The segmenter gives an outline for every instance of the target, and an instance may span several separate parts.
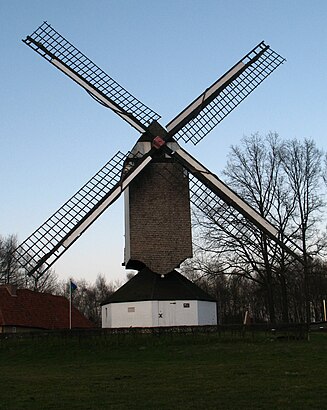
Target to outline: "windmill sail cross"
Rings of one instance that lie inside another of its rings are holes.
[[[278,244],[278,231],[213,174],[178,145],[176,140],[190,141],[196,144],[221,121],[285,60],[264,43],[260,43],[206,90],[169,123],[166,130],[157,123],[159,115],[137,99],[102,70],[48,24],[44,22],[40,27],[22,41],[88,92],[94,99],[112,110],[142,134],[132,153],[125,156],[119,153],[36,231],[20,245],[16,252],[20,264],[29,274],[42,275],[117,198],[125,189],[126,209],[126,236],[125,263],[127,267],[136,268],[144,264],[161,275],[167,273],[192,254],[189,171],[193,185],[194,178],[206,188],[198,187],[194,202],[197,206],[202,203],[204,194],[215,195],[220,198],[219,207],[224,215],[228,207],[236,210],[250,228],[254,227],[268,234]],[[149,230],[144,229],[146,224],[150,226]],[[293,253],[286,247],[287,252]]]

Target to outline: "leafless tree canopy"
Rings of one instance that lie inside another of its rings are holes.
[[[242,139],[241,146],[232,146],[224,173],[228,184],[243,198],[278,229],[281,240],[301,253],[304,261],[304,268],[283,250],[232,210],[226,218],[226,211],[217,203],[213,204],[209,194],[207,198],[207,205],[194,211],[196,257],[186,272],[196,272],[201,277],[205,276],[207,281],[216,283],[217,277],[226,277],[220,285],[228,289],[238,283],[251,294],[249,306],[243,305],[242,310],[250,309],[258,320],[283,321],[294,321],[309,320],[312,315],[312,306],[321,306],[324,296],[321,289],[319,295],[313,295],[313,289],[318,290],[315,282],[324,283],[321,276],[325,265],[324,254],[326,247],[326,232],[323,218],[326,204],[325,199],[323,152],[316,147],[313,140],[282,140],[275,132],[263,137],[257,134]],[[211,208],[211,213],[202,211]],[[245,299],[239,295],[240,300]]]

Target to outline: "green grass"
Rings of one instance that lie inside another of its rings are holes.
[[[327,367],[327,334],[313,334],[310,341],[271,340],[264,335],[250,339],[220,337],[215,334],[199,335],[117,335],[87,338],[59,338],[54,336],[47,338],[0,340],[0,409],[175,409],[327,409],[326,371]]]

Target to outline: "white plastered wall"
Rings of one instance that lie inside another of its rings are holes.
[[[102,328],[135,327],[187,326],[208,325],[213,325],[217,324],[216,303],[214,302],[191,300],[175,300],[170,301],[149,301],[113,303],[102,306]]]

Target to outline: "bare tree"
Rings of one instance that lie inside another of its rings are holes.
[[[25,282],[25,278],[23,274],[18,270],[18,266],[16,258],[14,257],[16,249],[18,245],[17,236],[12,234],[5,238],[0,236],[0,282],[4,284],[12,284],[22,288]]]
[[[274,266],[277,252],[265,234],[254,228],[246,221],[231,213],[225,220],[221,216],[224,210],[216,207],[215,212],[211,214],[205,213],[200,222],[203,242],[201,250],[209,250],[214,253],[220,264],[225,266],[220,271],[228,272],[252,280],[265,289],[267,307],[272,323],[276,320],[274,297]],[[279,176],[281,162],[278,153],[280,146],[278,135],[272,133],[263,138],[256,134],[249,137],[244,137],[242,141],[242,147],[232,147],[228,162],[224,172],[227,178],[228,184],[259,212],[261,216],[270,219],[276,214],[275,208],[276,204],[275,199],[276,191],[280,191]],[[236,229],[230,229],[233,224]]]
[[[278,134],[269,133],[264,139],[257,134],[255,134],[250,137],[244,137],[242,141],[242,148],[232,147],[231,153],[224,173],[227,177],[228,181],[251,205],[255,207],[261,216],[265,218],[271,219],[274,213],[275,197],[277,189],[280,188],[279,182],[280,166],[280,157],[278,153],[280,149],[280,144]],[[265,234],[259,233],[256,239],[262,260],[258,259],[258,254],[255,259],[251,256],[251,264],[257,276],[261,281],[266,291],[269,314],[271,322],[276,322],[274,295],[273,276],[273,271],[274,261],[269,254],[270,242]]]
[[[56,293],[58,285],[58,276],[55,271],[54,269],[48,269],[47,271],[40,276],[25,276],[25,287],[34,291],[44,293],[52,293],[50,294]]]
[[[325,235],[322,234],[319,225],[322,215],[322,211],[325,204],[323,196],[322,185],[323,178],[322,165],[323,152],[317,148],[313,140],[306,139],[302,142],[296,139],[286,141],[281,152],[281,156],[283,168],[287,176],[287,182],[294,199],[295,207],[295,211],[292,215],[294,230],[294,238],[299,242],[303,252],[304,267],[303,272],[303,290],[305,297],[306,322],[310,323],[309,285],[310,263],[310,256],[316,256],[325,246]]]
[[[326,152],[324,156],[323,167],[323,179],[326,186],[327,186],[327,154]]]
[[[232,147],[225,171],[228,183],[236,191],[264,217],[272,222],[278,230],[282,242],[288,237],[297,241],[307,255],[310,246],[311,254],[319,252],[324,246],[324,236],[319,233],[319,214],[324,204],[319,189],[321,181],[321,154],[312,141],[305,140],[302,144],[295,140],[284,142],[273,132],[263,138],[257,134],[243,138],[241,147]],[[295,291],[290,275],[299,269],[299,265],[282,249],[270,241],[264,234],[250,226],[247,222],[230,212],[228,218],[221,217],[226,213],[224,207],[216,204],[215,212],[203,212],[201,216],[196,215],[196,224],[200,239],[197,243],[200,256],[197,261],[204,270],[208,269],[213,272],[216,262],[220,274],[238,275],[255,283],[256,294],[261,289],[270,321],[274,322],[277,318],[276,308],[278,308],[278,317],[286,323],[289,318],[289,308],[291,304],[289,300],[290,290]],[[302,297],[292,292],[292,303],[299,302]],[[295,306],[299,313],[301,307]],[[302,317],[300,312],[297,317]]]
[[[27,288],[36,291],[53,293],[57,286],[57,276],[54,270],[50,269],[43,275],[39,277],[35,276],[28,276],[24,269],[21,269],[19,265],[19,260],[17,259],[15,251],[18,246],[18,243],[16,235],[9,235],[8,237],[4,238],[0,236],[0,283],[5,284],[11,284],[16,286],[19,288]]]

